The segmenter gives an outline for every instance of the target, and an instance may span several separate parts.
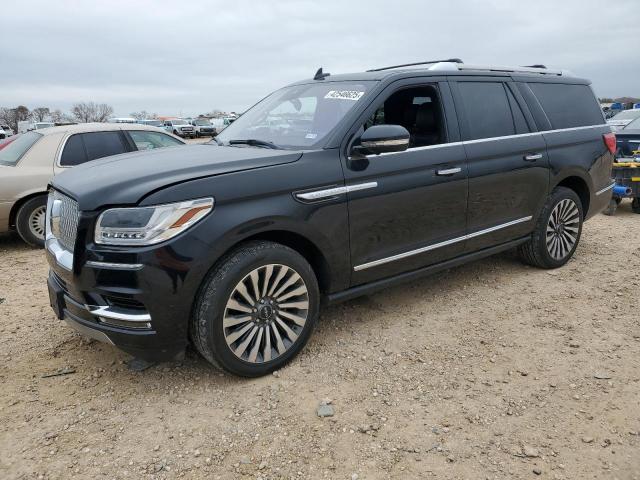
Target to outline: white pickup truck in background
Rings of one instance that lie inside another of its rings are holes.
[[[0,139],[4,139],[10,137],[14,135],[14,133],[12,130],[8,125],[4,124],[0,124]]]
[[[53,127],[56,125],[52,122],[48,122],[40,121],[36,122],[28,120],[24,121],[18,121],[18,133],[25,133],[29,131],[36,130]]]

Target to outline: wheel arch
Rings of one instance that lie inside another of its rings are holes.
[[[583,217],[586,218],[588,214],[591,201],[592,189],[590,186],[590,182],[577,172],[572,172],[557,180],[553,188],[560,186],[571,189],[577,194],[581,201],[583,212]]]
[[[331,268],[327,259],[318,245],[303,234],[289,230],[279,229],[258,232],[243,238],[232,245],[224,252],[223,256],[234,249],[243,244],[252,241],[270,241],[284,245],[295,251],[304,257],[311,266],[315,272],[320,290],[322,294],[329,292],[331,287]]]
[[[36,197],[41,196],[47,196],[47,191],[41,191],[39,192],[34,192],[24,196],[14,203],[10,211],[9,220],[9,228],[15,228],[17,214],[22,205],[28,201]]]

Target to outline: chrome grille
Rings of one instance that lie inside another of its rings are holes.
[[[69,197],[55,190],[51,193],[53,201],[59,200],[61,202],[60,207],[59,227],[53,232],[59,243],[68,251],[73,252],[77,234],[79,212],[77,202]]]

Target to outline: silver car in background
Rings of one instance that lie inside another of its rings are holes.
[[[108,156],[140,150],[180,146],[184,144],[183,140],[155,127],[135,124],[127,124],[89,123],[56,127],[30,131],[17,136],[0,149],[0,233],[15,229],[26,243],[40,248],[44,243],[47,188],[52,177],[76,165]]]

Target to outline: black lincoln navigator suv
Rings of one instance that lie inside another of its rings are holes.
[[[563,266],[576,251],[584,221],[608,206],[613,185],[610,174],[616,144],[588,81],[542,67],[476,67],[454,59],[333,76],[319,70],[314,78],[289,85],[262,99],[208,144],[126,154],[91,162],[54,178],[48,199],[46,247],[51,270],[48,282],[52,307],[59,317],[84,334],[112,344],[147,362],[179,358],[189,342],[211,363],[237,375],[258,376],[283,366],[303,347],[312,332],[321,304],[343,300],[511,248],[518,248],[525,262],[545,269]]]

